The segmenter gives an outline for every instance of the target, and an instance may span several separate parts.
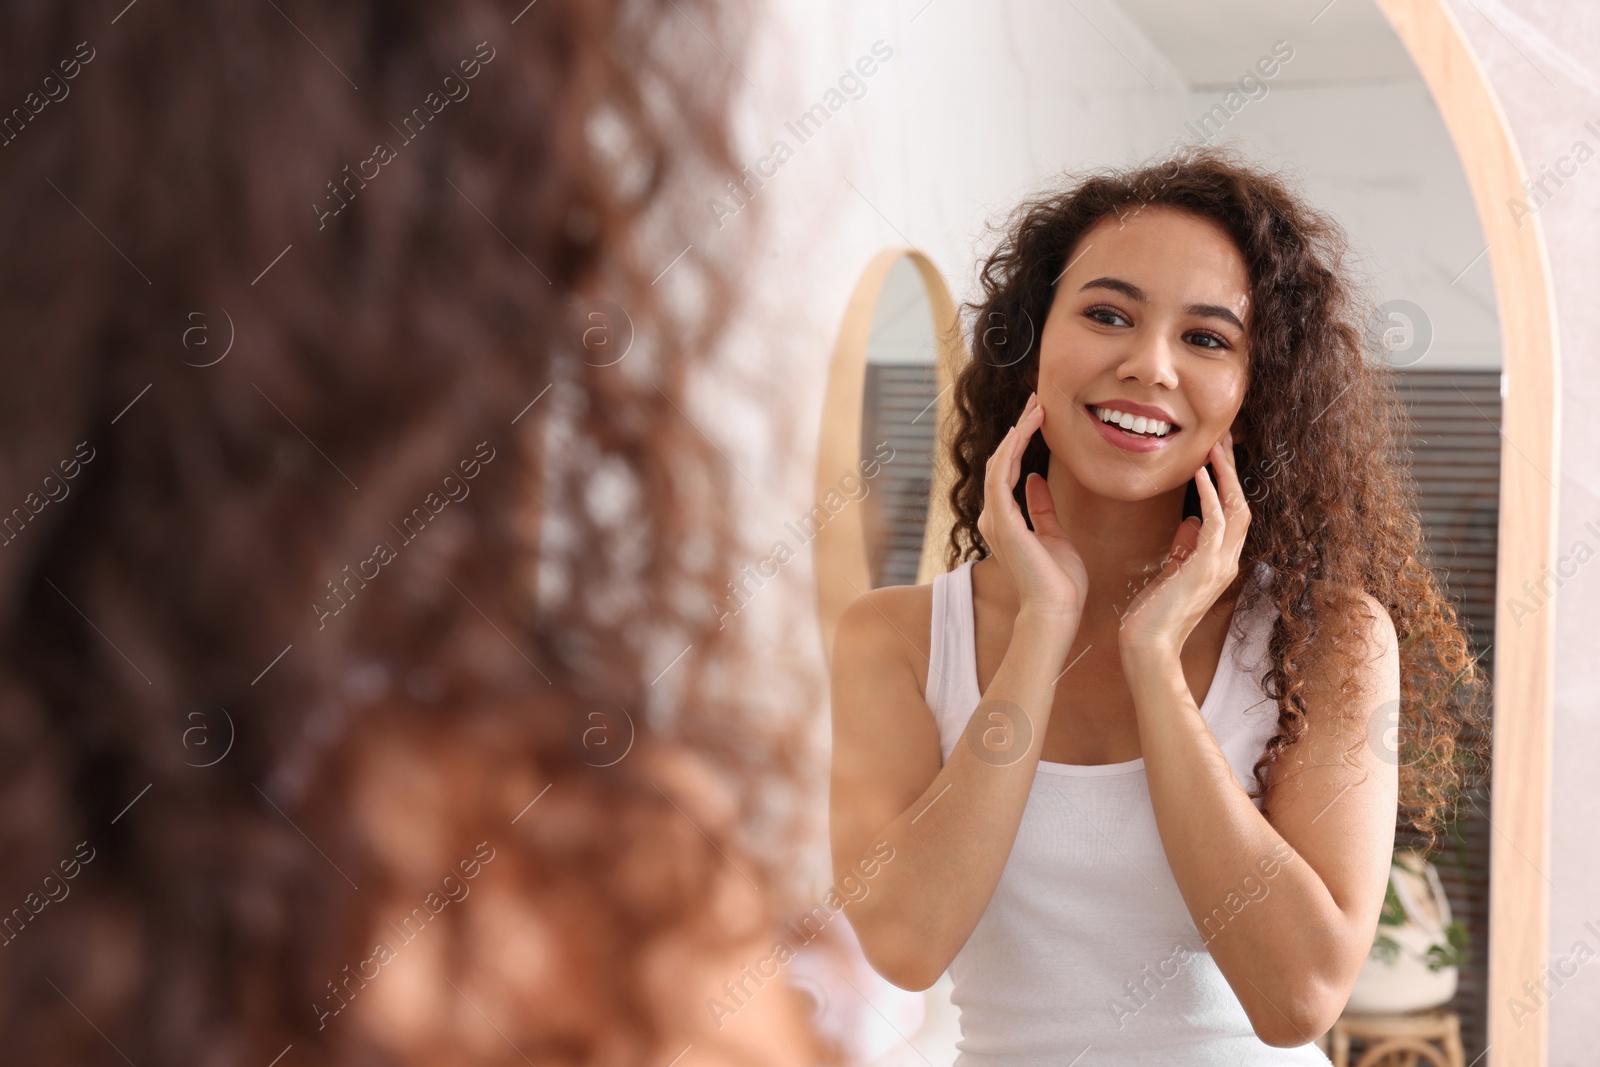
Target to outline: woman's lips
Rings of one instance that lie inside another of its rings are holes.
[[[1114,427],[1102,421],[1087,406],[1083,409],[1092,424],[1102,437],[1110,443],[1126,451],[1143,453],[1160,451],[1182,430],[1175,428],[1162,437],[1135,437],[1123,432],[1119,427]]]

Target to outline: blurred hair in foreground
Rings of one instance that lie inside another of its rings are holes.
[[[694,422],[693,384],[715,368],[719,387],[783,394],[712,364],[746,252],[705,224],[704,198],[738,176],[725,116],[750,15],[710,0],[419,3],[7,4],[0,23],[0,135],[0,435],[1,751],[0,1022],[10,1062],[67,1064],[669,1064],[812,1063],[825,1057],[792,993],[773,982],[719,1032],[706,999],[768,948],[791,891],[814,678],[789,663],[758,662],[710,607],[748,551],[733,515],[734,469]],[[755,714],[760,695],[789,714]]]

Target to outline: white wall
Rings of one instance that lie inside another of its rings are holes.
[[[1344,225],[1364,259],[1360,265],[1379,285],[1382,298],[1409,300],[1424,309],[1433,327],[1433,345],[1425,356],[1396,355],[1401,366],[1497,368],[1502,362],[1498,323],[1486,245],[1461,165],[1428,88],[1419,81],[1349,85],[1286,85],[1244,108],[1225,128],[1272,165],[1289,164],[1305,175],[1308,197]]]

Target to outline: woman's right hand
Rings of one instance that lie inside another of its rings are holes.
[[[984,505],[976,525],[989,549],[1009,573],[1018,596],[1019,608],[1075,625],[1081,617],[1089,582],[1084,562],[1059,523],[1046,478],[1031,473],[1027,481],[1025,498],[1034,527],[1032,531],[1014,498],[1014,488],[1020,473],[1023,454],[1034,433],[1044,425],[1045,409],[1032,392],[1022,415],[986,463]]]

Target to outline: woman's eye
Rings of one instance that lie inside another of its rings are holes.
[[[1118,311],[1110,307],[1097,305],[1084,310],[1084,315],[1103,325],[1115,325],[1115,323],[1105,321],[1101,316],[1106,316],[1126,322],[1125,317]],[[1200,343],[1197,347],[1219,350],[1225,349],[1229,347],[1226,340],[1213,333],[1202,331],[1192,331],[1186,336],[1192,339],[1197,338],[1214,343]]]
[[[1113,325],[1105,322],[1097,316],[1108,315],[1119,319],[1123,319],[1121,313],[1111,308],[1103,306],[1095,306],[1086,310],[1084,314],[1105,325]]]

